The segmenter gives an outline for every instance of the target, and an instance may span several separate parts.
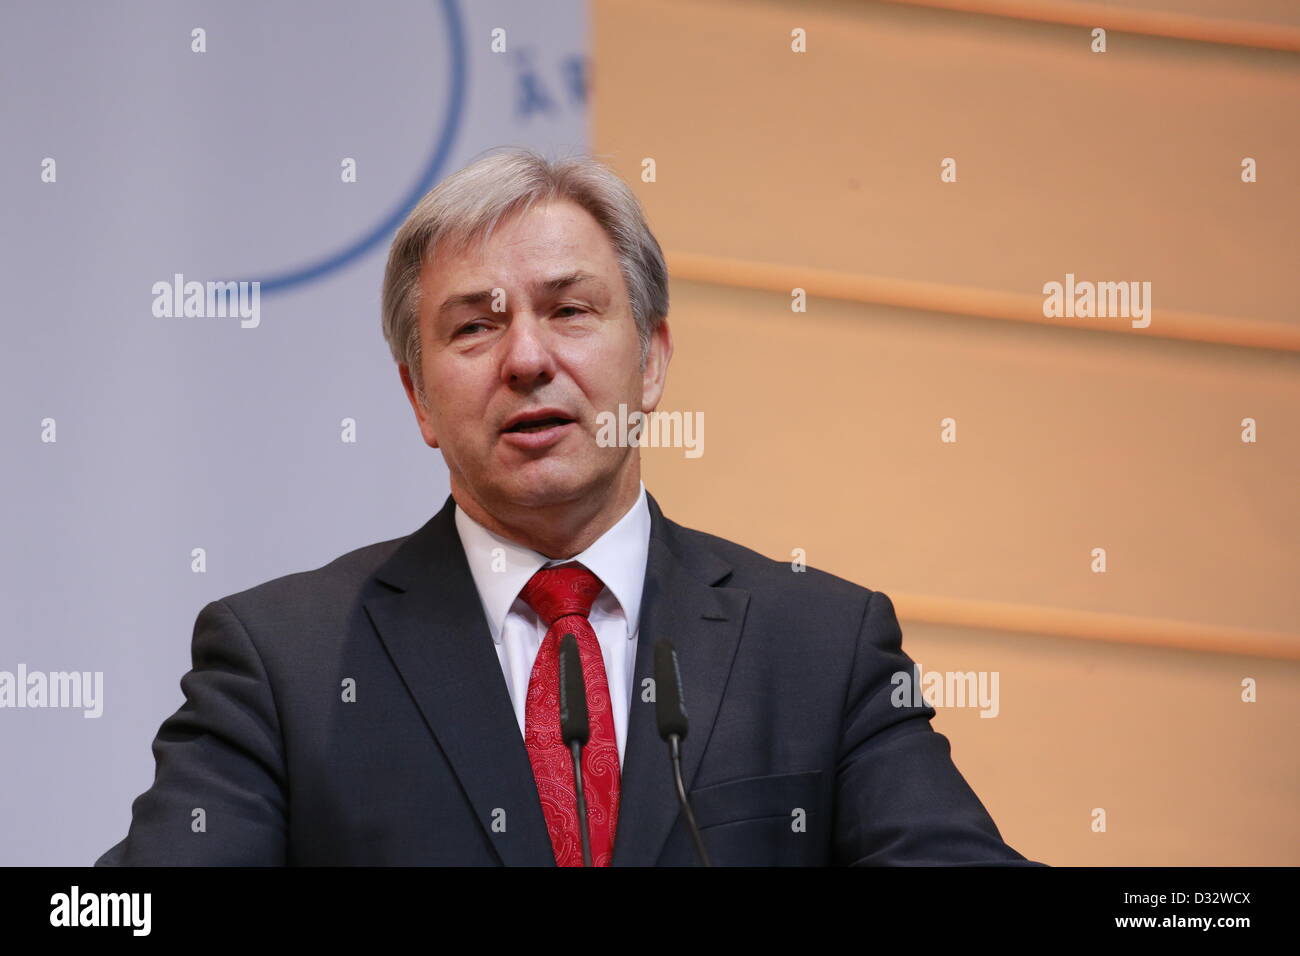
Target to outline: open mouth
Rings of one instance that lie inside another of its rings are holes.
[[[504,430],[506,432],[522,432],[526,433],[543,431],[555,427],[573,423],[572,419],[561,417],[544,417],[542,418],[524,420]]]

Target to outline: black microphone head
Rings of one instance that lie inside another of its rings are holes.
[[[559,652],[559,699],[561,732],[564,745],[569,746],[575,741],[585,746],[589,738],[589,720],[586,693],[579,648],[575,636],[571,633],[566,633],[561,641]]]
[[[688,727],[688,721],[684,703],[684,695],[677,657],[672,644],[666,638],[660,638],[654,645],[654,659],[656,714],[659,735],[666,741],[673,735],[685,740]]]

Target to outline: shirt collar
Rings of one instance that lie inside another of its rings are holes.
[[[636,635],[647,561],[651,523],[645,487],[641,481],[637,500],[623,517],[581,553],[566,559],[552,559],[491,532],[457,506],[454,510],[454,520],[489,626],[494,643],[500,643],[506,617],[524,586],[541,567],[578,562],[597,575],[621,608],[626,618],[629,640]]]

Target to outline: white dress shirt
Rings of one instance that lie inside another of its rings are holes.
[[[643,482],[637,500],[625,515],[584,551],[568,559],[552,559],[492,533],[456,506],[454,520],[489,626],[522,737],[525,729],[527,692],[535,659],[548,627],[520,597],[520,592],[537,570],[576,561],[594,573],[605,585],[595,599],[588,617],[600,645],[611,700],[616,741],[621,768],[626,746],[627,728],[633,685],[640,606],[648,555],[651,520]]]

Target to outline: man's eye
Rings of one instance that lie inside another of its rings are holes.
[[[479,328],[486,328],[486,324],[476,321],[468,323],[457,330],[456,334],[458,336]]]
[[[571,310],[578,313],[584,313],[588,310],[580,306],[571,305],[562,307],[557,311],[562,312]]]

